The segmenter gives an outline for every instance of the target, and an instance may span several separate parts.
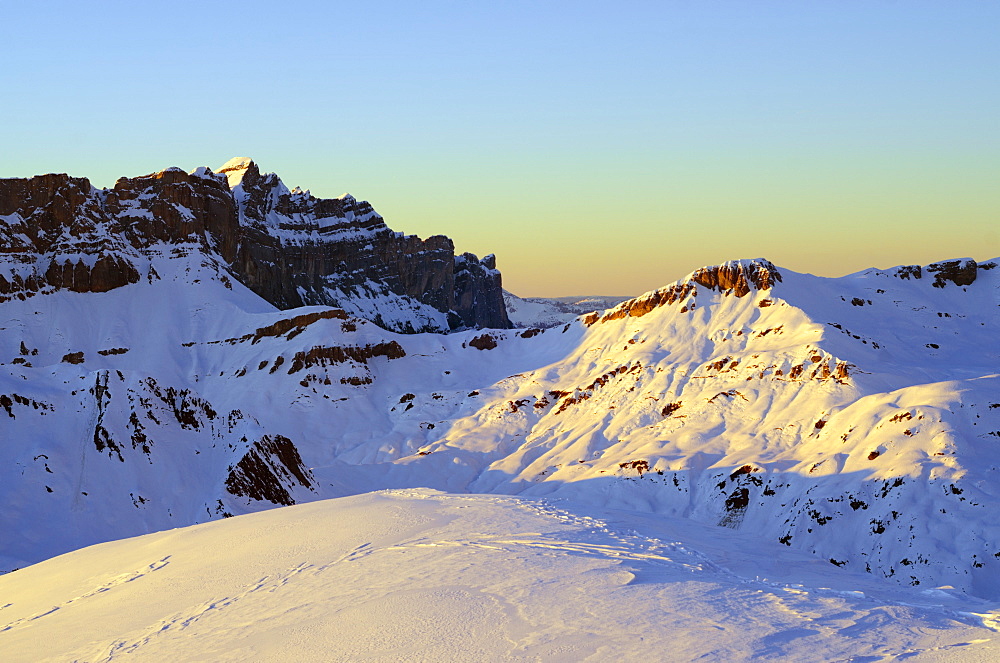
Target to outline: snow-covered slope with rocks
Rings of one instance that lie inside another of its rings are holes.
[[[311,307],[280,311],[236,281],[224,283],[203,253],[193,252],[158,262],[157,276],[105,292],[58,291],[0,303],[0,416],[1,450],[0,567],[15,568],[88,544],[287,504],[387,488],[431,487],[446,491],[570,497],[578,502],[681,516],[808,552],[830,564],[921,587],[948,585],[978,596],[1000,598],[1000,528],[995,524],[1000,427],[998,316],[1000,269],[968,260],[863,272],[834,280],[797,274],[760,260],[744,260],[698,270],[675,284],[551,329],[476,330],[451,334],[395,334],[337,308]]]
[[[383,492],[312,503],[94,546],[0,577],[0,658],[7,662],[152,660],[381,661],[608,661],[773,661],[822,662],[838,660],[994,661],[1000,652],[994,639],[997,615],[989,604],[960,597],[955,591],[896,587],[858,571],[842,570],[776,543],[750,542],[736,532],[663,516],[655,518],[549,500],[487,495],[453,495],[423,489]]]

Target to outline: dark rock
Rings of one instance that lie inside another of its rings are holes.
[[[233,266],[237,277],[255,292],[282,309],[307,305],[343,306],[351,296],[367,296],[373,280],[385,289],[381,294],[403,295],[448,315],[451,329],[471,327],[511,328],[502,297],[501,279],[492,255],[480,260],[470,252],[456,257],[452,240],[443,236],[433,236],[423,240],[392,231],[368,203],[348,195],[335,199],[317,199],[307,192],[289,191],[275,174],[262,175],[252,160],[239,169],[244,173],[234,190],[239,209],[241,238]],[[274,230],[299,236],[294,242],[282,241]],[[420,329],[395,328],[399,331],[424,331]]]
[[[512,328],[512,324],[508,318],[502,292],[501,274],[496,268],[495,256],[491,254],[480,260],[473,253],[465,253],[454,258],[454,289],[455,297],[452,308],[456,313],[462,326],[470,328]]]
[[[225,482],[226,489],[230,494],[287,506],[295,503],[289,491],[298,485],[312,490],[314,479],[303,463],[296,447],[288,438],[280,435],[271,436],[265,435],[255,443],[230,472]]]
[[[482,350],[486,350],[495,349],[498,345],[496,337],[490,334],[483,334],[472,339],[468,343],[469,346]]]
[[[302,369],[317,366],[325,367],[329,365],[351,361],[361,364],[367,364],[368,359],[381,356],[390,359],[397,359],[405,356],[405,351],[397,341],[391,341],[387,343],[381,342],[373,345],[357,346],[319,346],[313,347],[306,351],[300,351],[295,354],[288,372],[292,374]],[[279,364],[283,358],[279,356],[275,364],[275,369]]]
[[[977,278],[977,262],[971,259],[947,261],[928,265],[926,271],[934,275],[934,281],[932,285],[939,288],[944,288],[947,282],[951,282],[958,286],[970,286]]]
[[[139,281],[139,275],[132,261],[137,255],[125,239],[116,236],[110,227],[112,220],[103,205],[100,194],[85,178],[73,178],[63,174],[52,174],[25,179],[0,179],[0,217],[0,224],[0,301],[16,297],[21,299],[43,292],[65,289],[81,292],[101,292]]]
[[[905,265],[897,268],[897,269],[894,275],[898,278],[908,280],[912,277],[915,279],[922,279],[922,268],[918,265]]]

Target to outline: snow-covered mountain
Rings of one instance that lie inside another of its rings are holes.
[[[407,332],[483,327],[511,327],[503,306],[501,278],[492,255],[481,260],[471,253],[455,255],[452,240],[438,235],[422,240],[390,230],[370,205],[346,194],[337,199],[319,199],[297,188],[289,190],[275,174],[262,174],[252,159],[236,158],[223,165],[218,174],[202,167],[189,174],[175,167],[144,177],[120,178],[112,189],[97,190],[86,179],[53,174],[24,179],[0,179],[0,302],[59,291],[103,292],[134,283],[155,280],[172,259],[190,256],[208,268],[201,276],[227,283],[237,280],[280,309],[307,305],[337,306],[391,329]]]
[[[0,473],[1,567],[11,569],[89,544],[287,504],[391,488],[430,487],[445,491],[569,497],[578,502],[686,517],[811,553],[831,564],[922,587],[948,585],[982,597],[1000,597],[1000,529],[991,516],[999,501],[994,476],[1000,463],[997,316],[1000,294],[996,263],[965,260],[864,272],[832,280],[780,269],[765,260],[743,260],[698,270],[675,284],[550,329],[474,330],[449,334],[397,334],[343,309],[315,306],[281,311],[197,250],[111,246],[143,268],[135,282],[98,293],[46,284],[0,303]]]

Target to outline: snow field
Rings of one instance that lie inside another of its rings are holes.
[[[222,660],[371,661],[797,660],[993,660],[999,651],[983,617],[962,613],[970,604],[946,588],[930,594],[888,585],[863,574],[834,569],[774,544],[750,544],[733,532],[681,520],[505,496],[447,494],[429,490],[396,490],[312,503],[94,546],[0,577],[0,656],[6,661]]]

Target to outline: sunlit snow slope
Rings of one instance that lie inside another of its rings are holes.
[[[996,661],[995,617],[949,591],[900,588],[857,571],[840,570],[774,543],[747,544],[737,533],[668,517],[650,518],[535,499],[415,490],[386,492],[313,503],[90,547],[0,578],[0,657],[6,662],[155,660],[162,661],[439,661],[780,660],[801,662],[843,660]]]
[[[61,292],[0,304],[0,421],[2,564],[7,570],[88,544],[285,504],[387,488],[429,487],[456,492],[567,496],[579,502],[686,517],[813,554],[825,563],[922,588],[949,585],[983,597],[1000,597],[1000,529],[995,522],[1000,436],[998,274],[993,264],[961,260],[825,279],[780,269],[761,259],[702,269],[670,286],[555,328],[398,335],[336,309],[313,307],[279,312],[238,283],[223,284],[205,264],[178,256],[157,267],[160,278],[101,293]]]

